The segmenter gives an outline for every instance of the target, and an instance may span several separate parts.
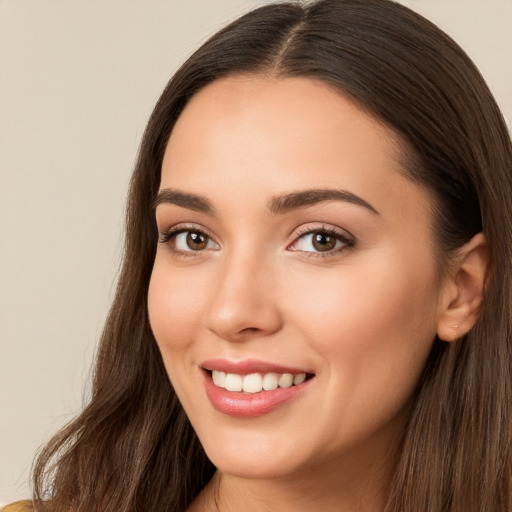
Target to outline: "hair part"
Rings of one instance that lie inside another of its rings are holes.
[[[347,95],[395,132],[402,143],[405,175],[433,195],[435,248],[442,261],[481,230],[488,241],[490,271],[484,304],[477,324],[465,338],[450,344],[436,341],[422,377],[404,435],[386,511],[393,512],[504,512],[512,509],[511,397],[512,269],[512,148],[503,118],[482,77],[465,53],[433,24],[403,6],[387,0],[322,0],[303,7],[296,3],[268,5],[246,14],[216,34],[185,62],[166,87],[151,116],[143,138],[128,197],[124,262],[115,298],[98,350],[91,400],[81,415],[46,445],[34,469],[37,510],[124,512],[162,509],[183,512],[210,479],[215,469],[207,458],[169,382],[149,324],[146,298],[158,238],[152,205],[158,191],[163,156],[172,128],[191,97],[212,81],[234,74],[264,74],[280,77],[304,77],[322,81]]]

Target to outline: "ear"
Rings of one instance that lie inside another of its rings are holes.
[[[462,337],[474,326],[478,317],[482,301],[485,285],[488,263],[488,256],[486,240],[482,233],[478,233],[466,244],[459,249],[451,264],[443,287],[440,305],[441,309],[438,319],[437,330],[438,338],[444,341],[452,342]]]

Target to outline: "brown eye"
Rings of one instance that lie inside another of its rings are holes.
[[[331,251],[336,247],[337,239],[333,236],[327,233],[323,232],[312,233],[312,245],[316,251],[321,252]]]
[[[207,235],[205,233],[198,230],[193,231],[191,230],[174,231],[176,232],[170,231],[162,235],[160,239],[160,243],[169,244],[169,246],[175,253],[186,253],[199,252],[207,250],[218,250],[219,246]]]
[[[353,247],[355,241],[340,232],[329,229],[313,229],[298,236],[294,243],[287,249],[289,250],[307,253],[311,256],[333,256],[337,255],[346,249]]]
[[[209,238],[205,235],[201,233],[189,231],[190,232],[186,232],[186,244],[188,248],[194,251],[199,251],[204,249],[207,247]]]

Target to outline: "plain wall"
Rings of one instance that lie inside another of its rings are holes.
[[[28,473],[35,453],[48,437],[80,410],[94,351],[113,292],[121,255],[124,204],[128,181],[145,124],[158,95],[175,69],[207,36],[242,12],[262,3],[251,0],[0,0],[0,441],[0,505],[29,496]],[[402,2],[430,18],[459,42],[479,66],[508,119],[512,119],[512,0],[411,0]]]

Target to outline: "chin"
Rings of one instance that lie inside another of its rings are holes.
[[[209,459],[221,472],[242,478],[265,479],[285,477],[298,471],[307,464],[309,448],[302,442],[293,441],[286,433],[266,435],[253,429],[247,428],[224,433],[223,435],[211,435],[211,432],[199,432],[199,438]],[[297,451],[298,446],[303,448]]]
[[[287,458],[285,460],[277,457],[269,457],[265,459],[260,456],[256,458],[250,457],[248,453],[246,456],[240,456],[240,454],[228,453],[229,454],[216,452],[211,455],[207,453],[214,466],[223,473],[245,479],[254,479],[261,480],[276,479],[290,476],[300,470],[296,461],[292,461]]]

